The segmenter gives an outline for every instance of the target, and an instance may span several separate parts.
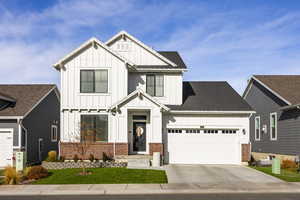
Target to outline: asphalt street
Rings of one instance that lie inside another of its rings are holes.
[[[136,200],[140,199],[147,200],[300,200],[300,194],[287,193],[285,194],[281,193],[265,194],[255,194],[250,194],[185,194],[179,195],[181,194],[149,195],[103,195],[91,196],[87,195],[65,196],[0,196],[0,200]]]

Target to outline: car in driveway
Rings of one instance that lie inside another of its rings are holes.
[[[220,184],[241,183],[280,183],[284,181],[276,178],[242,165],[168,165],[165,167],[168,178],[168,183],[188,183],[211,184]]]

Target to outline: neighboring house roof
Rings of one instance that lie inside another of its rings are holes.
[[[113,55],[120,59],[122,61],[128,64],[132,67],[134,68],[135,64],[124,57],[118,53],[114,51],[105,44],[96,38],[94,37],[92,37],[92,38],[82,44],[81,46],[74,50],[70,53],[58,61],[58,62],[53,65],[55,68],[59,70],[64,63],[71,59],[76,55],[86,48],[91,45],[93,45],[97,44],[109,52]]]
[[[0,92],[0,99],[11,102],[15,102],[16,100],[8,95]]]
[[[276,96],[278,97],[289,105],[299,104],[300,102],[300,75],[253,75],[243,95],[244,99],[251,87],[252,81],[254,80],[267,89]]]
[[[31,85],[0,85],[0,93],[3,94],[7,95],[11,98],[15,99],[16,102],[14,107],[9,107],[5,109],[0,111],[0,116],[25,116],[29,112],[48,94],[53,90],[56,89],[56,85],[48,84],[35,84]]]
[[[111,38],[105,43],[106,45],[110,46],[111,42],[112,43],[119,38],[125,36],[131,40],[145,49],[149,52],[165,62],[166,63],[174,67],[177,67],[177,64],[172,61],[166,57],[162,55],[153,49],[149,47],[142,42],[125,31],[121,31],[115,35]]]
[[[210,82],[202,81],[197,82],[183,82],[183,105],[167,105],[171,110],[186,111],[253,111],[249,104],[225,81],[220,82],[216,82],[212,81]]]
[[[126,102],[129,101],[129,100],[137,95],[139,96],[141,95],[145,97],[161,108],[167,111],[171,110],[168,107],[156,100],[151,96],[142,90],[140,89],[138,89],[134,91],[116,103],[111,106],[110,109],[111,110],[113,110],[119,107]]]

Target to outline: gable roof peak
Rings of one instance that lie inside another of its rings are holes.
[[[109,52],[114,55],[127,64],[128,64],[132,67],[135,68],[135,64],[124,57],[117,52],[114,51],[104,43],[97,38],[96,37],[92,37],[89,39],[77,48],[58,61],[58,62],[53,65],[55,68],[59,70],[64,64],[67,61],[72,57],[79,53],[81,50],[87,47],[92,44],[93,45],[98,45],[100,46]]]
[[[124,35],[134,42],[136,43],[152,54],[154,55],[166,63],[174,67],[177,67],[177,64],[176,64],[167,58],[156,51],[152,48],[148,46],[130,34],[124,30],[121,30],[121,31],[112,37],[107,41],[104,43],[108,46],[110,46],[115,40]]]

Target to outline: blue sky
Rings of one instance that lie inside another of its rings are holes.
[[[0,63],[1,75],[0,83],[55,83],[59,85],[59,74],[52,66],[57,60],[88,39],[93,36],[105,41],[121,30],[125,30],[156,50],[175,50],[179,51],[189,68],[183,79],[188,80],[227,80],[240,94],[244,89],[251,74],[300,74],[300,1],[284,0],[271,1],[253,0],[249,1],[241,0],[211,0],[207,1],[177,0],[170,1],[146,0],[116,0],[112,1],[96,0],[57,0],[30,1],[26,0],[0,0]]]

